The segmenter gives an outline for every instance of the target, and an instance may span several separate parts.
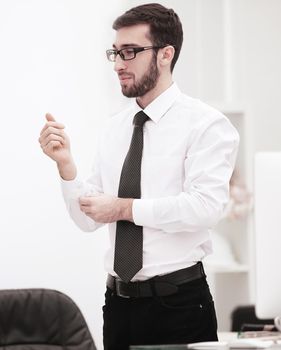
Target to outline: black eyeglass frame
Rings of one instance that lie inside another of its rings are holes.
[[[154,46],[136,47],[129,47],[123,48],[119,50],[115,49],[110,49],[106,50],[107,59],[111,62],[115,62],[118,55],[119,53],[119,55],[123,61],[127,61],[132,60],[136,58],[136,54],[143,51],[151,49],[158,49],[163,48],[170,45],[166,44],[168,45],[158,46]],[[132,50],[134,56],[130,58],[125,58],[123,51],[125,51],[126,50]],[[111,60],[109,57],[113,54],[115,55],[114,60]]]

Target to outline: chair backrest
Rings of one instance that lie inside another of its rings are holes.
[[[94,342],[85,320],[81,312],[77,306],[69,297],[62,293],[54,290],[46,289],[13,289],[9,290],[0,290],[0,349],[15,350],[65,350],[69,349],[74,350],[96,350]]]

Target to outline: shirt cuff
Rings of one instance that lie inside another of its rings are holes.
[[[153,199],[134,199],[132,207],[133,219],[135,224],[139,226],[155,227],[155,220],[153,211],[154,201]]]
[[[74,199],[78,199],[80,196],[85,195],[85,190],[82,182],[77,178],[68,181],[61,178],[61,186],[64,198],[67,200]]]

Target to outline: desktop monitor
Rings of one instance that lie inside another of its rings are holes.
[[[255,216],[254,214],[256,265],[256,313],[258,318],[274,318],[281,315],[281,152],[258,152],[255,157],[254,180],[254,194]],[[278,324],[280,318],[275,320]]]

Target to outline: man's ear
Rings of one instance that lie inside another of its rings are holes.
[[[159,50],[159,62],[161,66],[165,66],[170,65],[173,59],[175,52],[175,50],[173,46],[169,45]]]

